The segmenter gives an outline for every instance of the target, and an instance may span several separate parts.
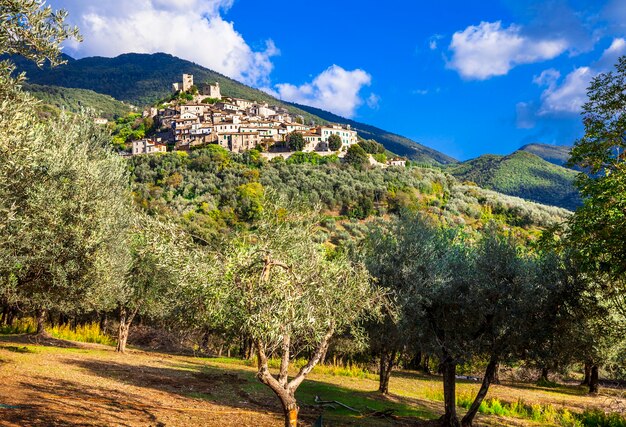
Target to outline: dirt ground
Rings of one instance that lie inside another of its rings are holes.
[[[99,345],[74,343],[53,339],[37,340],[31,336],[0,336],[0,426],[186,426],[281,426],[283,422],[277,399],[255,379],[253,368],[209,362],[205,359],[132,350],[126,355],[116,354],[112,348]],[[396,402],[431,416],[402,418],[394,420],[365,419],[353,416],[325,418],[325,425],[429,425],[427,420],[442,412],[442,404],[423,396],[428,387],[439,387],[437,380],[427,381],[402,372],[392,378],[391,388],[393,396],[386,402]],[[595,406],[611,409],[610,404],[626,405],[626,399],[611,394],[595,398],[574,391],[570,394],[508,386],[498,386],[493,388],[496,396],[507,401],[514,401],[522,396],[526,401],[552,404],[580,410]],[[374,397],[377,384],[374,380],[314,374],[308,382],[308,401],[319,390],[331,388],[343,393],[361,393],[369,399]],[[303,425],[312,425],[323,410],[310,404],[301,403]],[[519,420],[479,417],[480,425],[538,425]],[[460,391],[473,389],[474,384],[461,385]]]

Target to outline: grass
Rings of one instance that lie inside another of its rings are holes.
[[[116,341],[101,331],[100,325],[96,322],[81,325],[77,325],[74,329],[70,324],[58,325],[46,325],[46,332],[55,338],[64,340],[109,345],[114,345]],[[9,334],[31,334],[37,331],[36,321],[32,318],[15,319],[11,325],[0,326],[0,334],[8,335]]]
[[[312,372],[318,374],[355,378],[377,380],[379,376],[356,364],[348,364],[347,366],[337,365],[317,365]],[[257,365],[256,359],[246,359],[226,358],[222,357],[207,359],[213,362],[254,367]],[[308,360],[300,358],[290,362],[290,368],[297,370],[305,366]],[[272,369],[278,369],[280,366],[280,359],[273,358],[268,361],[268,366]]]

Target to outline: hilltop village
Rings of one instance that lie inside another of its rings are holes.
[[[172,91],[179,96],[158,108],[154,107],[144,111],[144,117],[151,117],[160,131],[156,137],[132,141],[132,155],[151,154],[167,151],[168,145],[175,150],[185,150],[209,144],[218,144],[232,152],[240,153],[261,146],[266,157],[280,156],[287,157],[292,151],[315,152],[321,155],[334,154],[344,155],[350,145],[358,143],[358,133],[349,126],[305,124],[303,117],[291,114],[286,108],[244,99],[223,97],[219,83],[194,85],[193,75],[183,73],[182,82],[173,83]],[[290,136],[295,133],[302,134],[301,144],[294,150],[294,144],[289,144]]]

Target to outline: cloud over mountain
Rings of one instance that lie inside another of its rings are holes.
[[[70,14],[68,21],[79,26],[84,37],[84,43],[70,43],[66,50],[76,57],[95,56],[105,56],[110,57],[129,52],[145,53],[166,52],[194,62],[251,85],[267,84],[273,66],[271,57],[280,53],[271,40],[267,40],[263,50],[253,50],[236,29],[233,23],[225,20],[220,13],[232,6],[233,0],[179,0],[175,1],[157,0],[117,0],[95,1],[51,0],[52,6],[67,9]]]
[[[350,118],[354,116],[357,108],[364,103],[360,93],[362,88],[371,84],[371,76],[363,70],[359,69],[348,71],[338,65],[332,65],[308,83],[298,86],[287,83],[278,84],[271,88],[264,88],[265,91],[280,99],[327,110],[339,115]],[[379,98],[375,95],[368,98],[371,108],[376,106],[371,103],[377,104]]]

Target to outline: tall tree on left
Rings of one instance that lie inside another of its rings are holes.
[[[47,310],[88,310],[99,301],[101,290],[108,284],[118,280],[125,270],[125,214],[130,204],[127,172],[123,161],[108,149],[108,136],[96,127],[88,117],[63,117],[56,123],[41,122],[36,113],[37,103],[19,88],[23,76],[11,78],[13,68],[9,60],[0,64],[0,224],[0,297],[4,305],[17,304],[20,308],[38,312],[38,332],[44,332],[43,321]],[[63,23],[67,12],[54,10],[37,0],[0,0],[0,53],[23,56],[42,64],[47,60],[54,66],[60,62],[60,43],[69,38],[79,38],[77,29],[68,27]]]

